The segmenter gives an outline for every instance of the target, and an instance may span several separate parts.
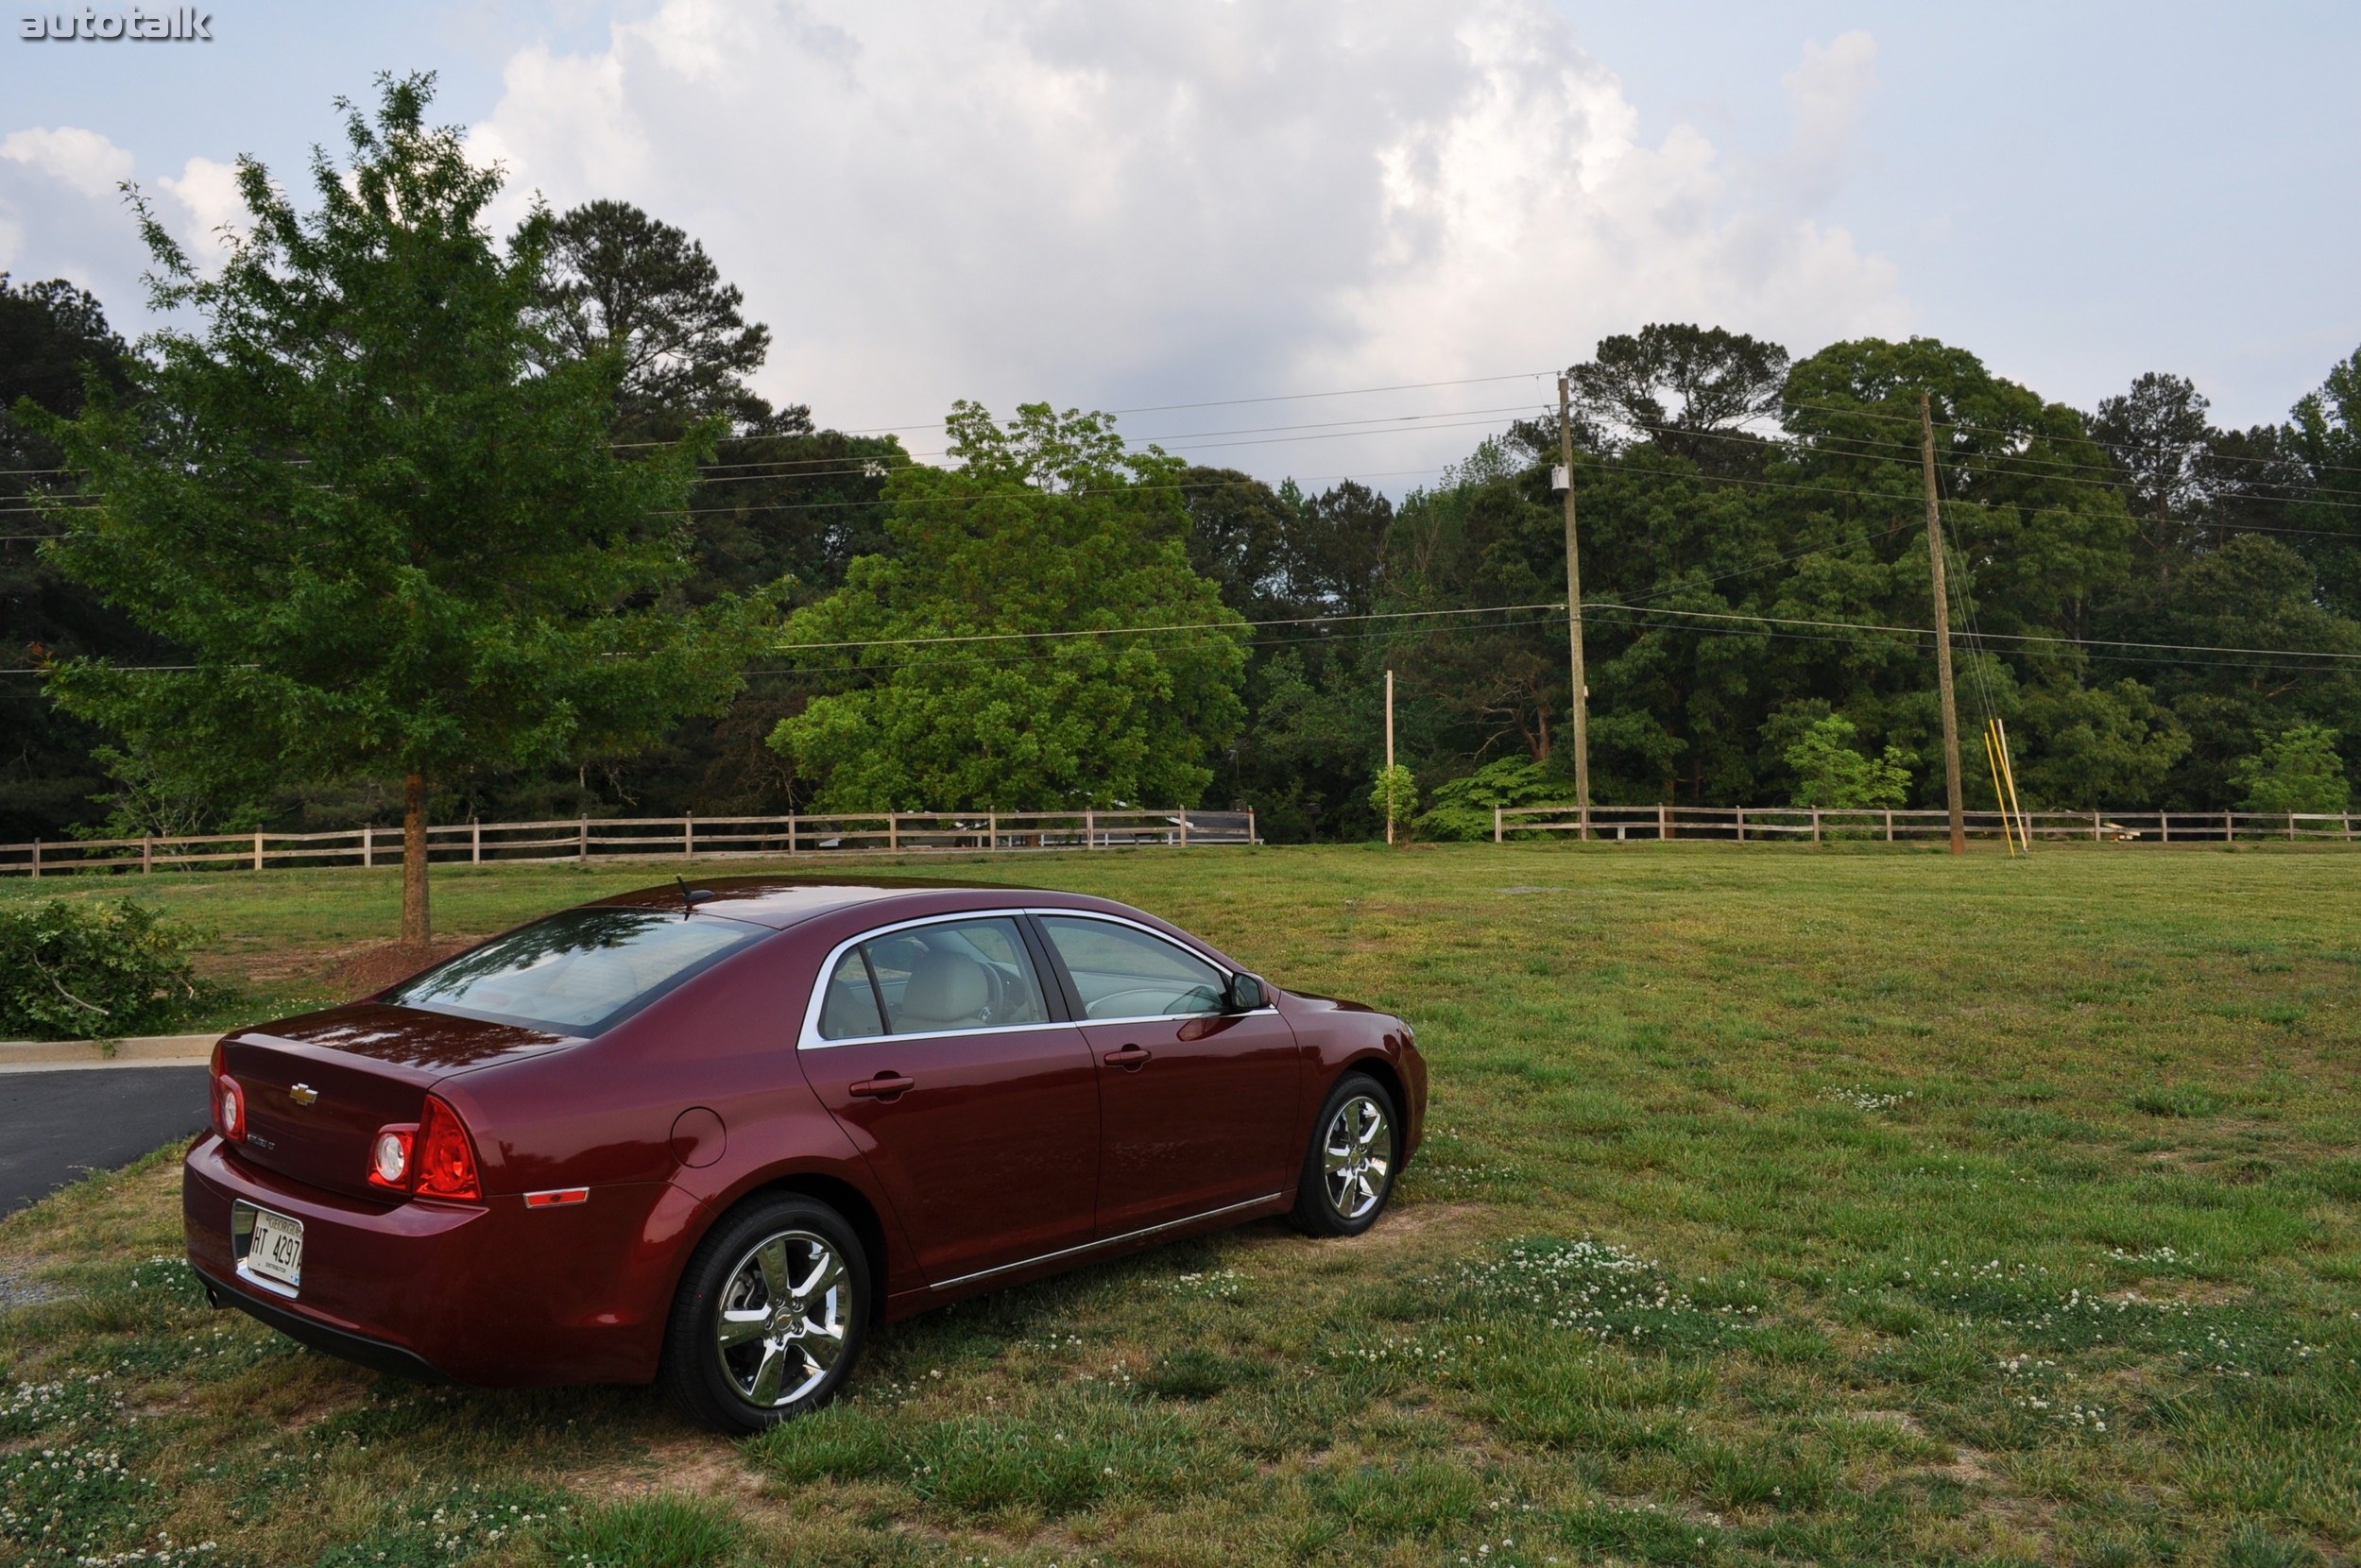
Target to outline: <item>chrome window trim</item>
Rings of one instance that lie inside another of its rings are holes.
[[[930,1288],[941,1291],[1012,1271],[1063,1259],[1283,1200],[1285,1193],[1276,1192],[1215,1209],[1085,1243],[932,1284]]]
[[[1276,1015],[1275,1004],[1236,1014],[1192,1013],[1063,1020],[898,1034],[878,1034],[829,1039],[819,1036],[817,1026],[829,979],[845,954],[861,944],[902,930],[934,925],[984,919],[1053,915],[1104,921],[1131,928],[1194,956],[1229,979],[1246,971],[1229,969],[1206,954],[1174,942],[1170,935],[1138,921],[1095,911],[1052,907],[1030,907],[1019,909],[988,909],[914,918],[876,928],[845,940],[830,949],[819,966],[798,1036],[797,1050],[813,1050],[917,1039],[958,1038],[1089,1025],[1182,1021],[1200,1018]],[[1035,981],[1046,989],[1047,977],[1035,973]]]
[[[797,1050],[812,1050],[920,1039],[950,1038],[1075,1027],[1071,1022],[1051,1019],[1031,1023],[895,1034],[877,1034],[830,1039],[820,1037],[817,1027],[829,980],[845,954],[862,944],[902,930],[935,925],[996,918],[1016,919],[1028,911],[1000,909],[973,911],[905,920],[869,929],[840,943],[829,952],[818,969],[798,1038]],[[1035,979],[1047,1001],[1047,977],[1036,973]],[[1019,938],[1029,963],[1034,959],[1030,946]]]

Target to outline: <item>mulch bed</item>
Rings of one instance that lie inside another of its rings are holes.
[[[360,999],[388,988],[432,965],[481,944],[482,937],[464,937],[419,945],[391,942],[369,946],[336,964],[330,980],[336,995],[347,999]]]

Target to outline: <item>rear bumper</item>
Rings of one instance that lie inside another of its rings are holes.
[[[325,1353],[373,1370],[410,1376],[423,1382],[441,1383],[450,1381],[437,1368],[405,1348],[337,1328],[286,1307],[283,1304],[257,1296],[207,1276],[201,1276],[208,1300],[216,1307],[236,1307],[289,1337]]]
[[[213,1135],[192,1148],[183,1164],[183,1214],[189,1258],[212,1294],[308,1344],[365,1366],[481,1386],[645,1382],[655,1375],[665,1315],[699,1204],[666,1182],[599,1186],[585,1203],[527,1211],[520,1196],[496,1196],[481,1203],[379,1202],[311,1187],[248,1164]],[[300,1220],[305,1230],[301,1288],[290,1297],[242,1274],[232,1208],[241,1201]]]

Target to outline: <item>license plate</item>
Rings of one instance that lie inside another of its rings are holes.
[[[245,1264],[251,1272],[295,1287],[300,1286],[303,1245],[303,1224],[299,1220],[257,1208],[254,1214],[254,1224]]]

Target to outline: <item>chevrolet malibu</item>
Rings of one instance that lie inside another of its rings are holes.
[[[367,1000],[230,1034],[213,1057],[213,1130],[186,1156],[182,1201],[189,1255],[214,1304],[237,1306],[309,1345],[369,1365],[476,1385],[658,1382],[690,1416],[723,1430],[758,1430],[827,1402],[849,1375],[872,1324],[1182,1236],[1281,1215],[1313,1236],[1350,1236],[1375,1224],[1422,1131],[1426,1070],[1404,1021],[1356,1004],[1280,991],[1166,921],[1106,900],[1029,890],[857,885],[748,878],[607,897],[508,932]]]

